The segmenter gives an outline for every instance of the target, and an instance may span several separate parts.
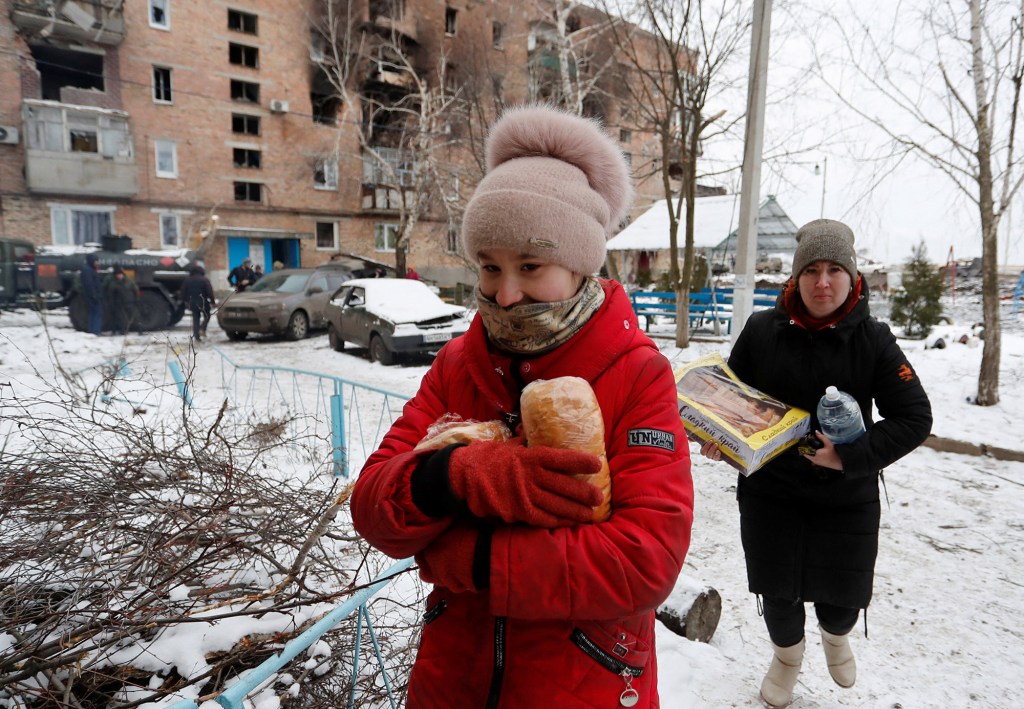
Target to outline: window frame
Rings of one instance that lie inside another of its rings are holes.
[[[239,135],[243,135],[260,136],[262,128],[261,116],[252,114],[238,113],[232,112],[232,133]],[[256,131],[252,132],[248,130],[242,131],[236,130],[236,120],[242,120],[247,127],[253,120],[255,123]]]
[[[376,252],[381,252],[394,253],[396,248],[400,224],[389,222],[378,222],[374,224],[374,247]],[[387,246],[390,238],[391,245]],[[383,235],[383,242],[381,238]]]
[[[171,27],[170,12],[170,4],[171,0],[149,0],[148,5],[148,21],[151,28],[159,29],[165,31],[170,31]],[[163,24],[156,23],[153,18],[153,9],[159,5],[164,15],[164,20]]]
[[[259,82],[250,81],[243,79],[230,79],[229,90],[230,99],[234,102],[257,105],[260,103],[261,86]],[[247,89],[255,86],[255,98],[246,97]],[[235,96],[236,86],[239,90],[240,96]]]
[[[229,42],[229,63],[234,66],[238,66],[255,69],[259,69],[259,48],[255,46],[234,42]],[[236,60],[236,49],[238,55]]]
[[[331,157],[318,159],[314,166],[314,175],[313,183],[315,189],[322,190],[337,191],[339,187],[339,167],[337,158]],[[318,175],[323,174],[323,180],[318,182]]]
[[[262,169],[262,151],[258,149],[245,147],[234,146],[232,151],[233,159],[233,166],[238,169],[251,170]],[[238,160],[241,156],[242,160]],[[252,158],[255,157],[255,162]]]
[[[314,241],[315,247],[317,251],[337,251],[339,247],[339,223],[335,221],[326,222],[324,221],[319,221],[315,222]],[[325,226],[331,227],[332,233],[332,242],[330,246],[322,246],[320,242],[320,229]]]
[[[458,25],[458,9],[446,5],[444,18],[445,26],[445,36],[453,37],[457,35]]]
[[[237,202],[252,204],[263,204],[263,183],[259,182],[243,180],[233,180],[234,194],[234,201]],[[243,197],[239,197],[239,188],[244,187],[247,194]],[[253,200],[252,193],[254,189],[258,196]]]
[[[110,234],[116,233],[115,223],[116,211],[116,205],[88,205],[61,203],[49,203],[50,213],[51,239],[54,246],[75,246],[80,245],[74,240],[72,212],[96,212],[109,214]],[[55,216],[57,212],[63,213],[64,234],[59,240],[57,231],[58,221]]]
[[[184,248],[181,242],[182,238],[182,220],[180,214],[169,212],[158,213],[160,238],[161,248]],[[166,228],[166,220],[173,220],[176,238],[174,243],[168,242],[166,238],[167,231]]]
[[[257,14],[231,8],[227,8],[227,28],[232,31],[254,36],[258,36],[258,21],[259,17]],[[233,15],[239,19],[238,27],[232,26],[232,19]],[[251,20],[251,29],[246,27],[247,20]]]
[[[154,64],[152,66],[153,92],[152,94],[154,103],[168,105],[173,103],[173,72],[172,68]],[[158,72],[166,72],[166,86],[164,86],[162,80],[158,78]],[[167,98],[159,97],[166,92]]]
[[[154,148],[154,168],[156,177],[167,179],[177,179],[179,175],[178,170],[178,160],[176,146],[176,141],[168,139],[162,139],[158,138],[153,140]],[[166,148],[170,147],[170,157],[172,164],[171,171],[161,170],[160,163],[161,147]]]

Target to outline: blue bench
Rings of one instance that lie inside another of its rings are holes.
[[[733,288],[721,288],[715,289],[705,288],[691,293],[688,309],[689,325],[691,329],[702,327],[707,323],[725,325],[727,335],[731,333],[732,322]],[[676,296],[675,292],[655,291],[634,291],[630,296],[632,306],[636,316],[645,316],[645,331],[648,331],[653,317],[666,317],[674,321],[676,316]],[[754,289],[754,309],[761,309],[774,307],[779,291],[771,289]]]

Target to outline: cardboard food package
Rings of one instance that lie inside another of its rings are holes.
[[[722,450],[724,460],[746,475],[751,474],[805,436],[810,431],[810,416],[808,412],[781,402],[740,381],[719,353],[713,353],[681,366],[674,371],[680,415],[690,439],[700,444],[713,439]]]

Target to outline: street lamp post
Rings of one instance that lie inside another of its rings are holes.
[[[821,204],[820,207],[820,217],[824,219],[824,211],[826,194],[827,178],[827,156],[823,158],[821,166],[815,164],[815,175],[822,174]]]

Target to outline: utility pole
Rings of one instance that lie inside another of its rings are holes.
[[[760,176],[763,146],[763,136],[770,26],[772,0],[754,0],[746,121],[745,139],[740,198],[740,222],[738,232],[734,300],[733,326],[731,339],[734,343],[753,309],[754,279],[757,245],[757,225],[760,195]]]

